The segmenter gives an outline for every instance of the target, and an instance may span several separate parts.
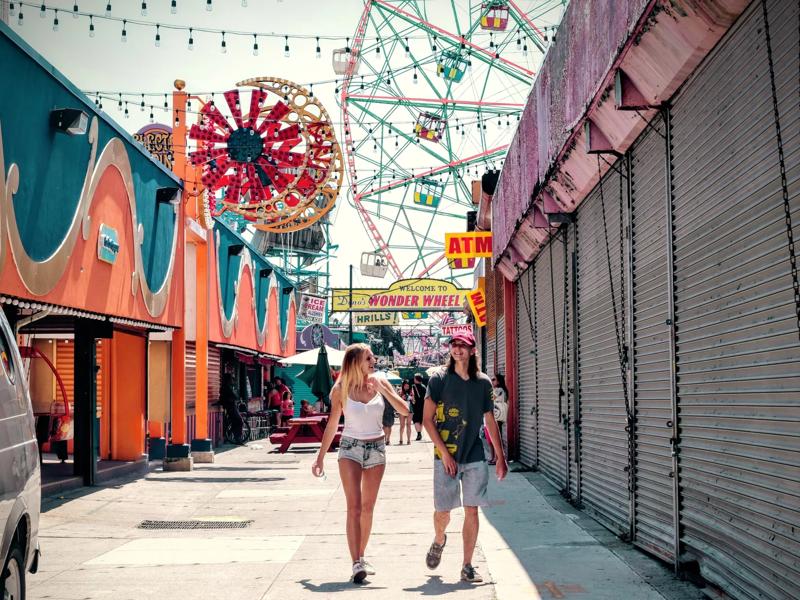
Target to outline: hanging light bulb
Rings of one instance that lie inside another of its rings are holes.
[[[93,23],[93,17],[94,16],[90,15],[89,36],[91,38],[95,37],[95,27]]]
[[[24,16],[23,13],[23,8],[22,4],[20,4],[17,23],[19,27],[23,25]]]
[[[349,54],[351,51],[351,49],[349,43],[349,37],[346,38],[346,43],[345,52]]]
[[[283,36],[285,37],[284,56],[284,57],[289,58],[290,56],[290,50],[288,40],[288,36]]]
[[[128,104],[126,100],[125,104],[124,115],[125,118],[129,118],[129,113]]]
[[[155,118],[154,120],[153,108],[154,107],[150,106],[150,110],[149,119],[150,123],[154,123]]]
[[[156,30],[155,39],[154,43],[156,47],[160,47],[161,43],[160,28],[160,24],[156,24]]]
[[[377,37],[376,40],[376,54],[380,54],[380,37]]]
[[[221,53],[226,54],[227,52],[227,47],[225,37],[225,33],[223,30],[221,33],[221,45],[220,50],[221,48]]]
[[[53,31],[58,31],[59,27],[58,10],[55,10],[54,13],[53,27]]]
[[[318,59],[322,58],[321,57],[321,50],[319,37],[316,37],[316,41],[315,56]]]
[[[121,110],[122,110],[123,106],[122,96],[120,92],[119,96],[118,105],[118,109]]]
[[[105,12],[106,17],[109,17],[111,15],[112,9],[111,1],[109,0],[107,3],[106,7]]]
[[[435,34],[433,35],[432,50],[434,53],[437,52],[437,43],[436,45],[437,40],[437,36]]]
[[[141,4],[141,15],[143,16],[147,16],[147,2],[143,0]]]
[[[194,50],[193,29],[189,27],[189,31],[188,50],[190,51]]]
[[[171,14],[176,14],[177,12],[177,0],[171,0],[170,11]]]
[[[126,25],[127,21],[123,19],[123,26],[121,34],[121,42],[123,43],[127,42],[127,36]]]
[[[416,65],[414,65],[413,76],[413,80],[412,78],[413,84],[418,84],[418,78],[417,69]]]
[[[253,34],[254,39],[253,50],[252,49],[253,53],[254,56],[258,56],[259,50],[259,46],[257,40],[257,35]]]
[[[310,97],[313,98],[314,96],[313,87],[313,83],[311,83],[310,86]]]
[[[166,92],[164,95],[164,101],[163,110],[166,112],[168,109],[168,98]]]
[[[409,40],[407,36],[405,39],[405,55],[407,58],[410,54],[410,51]]]
[[[41,4],[41,5],[39,14],[40,18],[44,18],[46,14],[46,7],[44,3]]]
[[[77,2],[74,2],[72,13],[73,18],[76,19],[79,17],[79,8]]]
[[[213,10],[212,0],[207,0],[206,3],[206,9],[209,13],[210,12]]]
[[[495,47],[493,36],[493,34],[491,31],[489,34],[490,39],[489,48],[492,49]]]
[[[144,112],[145,106],[145,102],[144,93],[141,94],[140,112]]]
[[[14,18],[16,9],[15,7],[15,3],[14,2],[10,2],[9,5],[9,16]]]

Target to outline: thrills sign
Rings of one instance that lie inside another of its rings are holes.
[[[387,289],[352,289],[352,308],[350,302],[350,289],[332,289],[332,312],[357,311],[367,312],[386,311],[422,312],[427,311],[458,311],[462,309],[468,290],[458,288],[451,282],[432,279],[408,279],[397,281]]]
[[[389,325],[399,325],[399,316],[397,312],[376,312],[374,313],[364,313],[354,315],[353,319],[356,326]]]
[[[449,259],[466,259],[473,258],[492,257],[492,232],[486,232],[472,231],[474,232],[456,233],[445,233],[445,256]]]
[[[486,318],[487,310],[484,292],[480,289],[476,289],[471,291],[466,295],[471,309],[475,319],[475,322],[478,327],[482,327],[486,325]]]

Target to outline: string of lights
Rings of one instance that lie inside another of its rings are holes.
[[[121,43],[127,43],[129,38],[128,27],[135,26],[152,30],[154,45],[160,48],[162,40],[162,31],[169,30],[188,33],[187,49],[191,51],[197,46],[195,35],[199,33],[220,36],[220,51],[226,54],[228,50],[228,40],[232,37],[253,38],[252,53],[259,56],[259,38],[268,39],[284,39],[283,53],[286,58],[290,57],[290,40],[316,40],[315,57],[321,58],[321,41],[345,42],[345,49],[349,48],[351,37],[342,35],[318,34],[292,34],[273,32],[259,32],[192,26],[179,24],[162,23],[133,18],[124,18],[113,14],[112,0],[108,0],[104,14],[81,11],[78,2],[74,0],[72,10],[25,0],[0,0],[0,3],[8,5],[11,18],[16,17],[17,25],[21,28],[25,22],[25,8],[38,13],[41,18],[46,18],[49,12],[53,15],[52,27],[57,33],[60,25],[59,15],[70,14],[74,19],[83,18],[88,19],[88,35],[94,38],[96,31],[95,21],[107,21],[121,24],[120,39]],[[550,38],[555,41],[556,26],[544,26],[542,30],[545,43]],[[528,38],[518,30],[516,35],[518,47],[526,53]],[[141,1],[141,16],[146,17],[148,13],[148,4],[146,0]],[[427,39],[427,35],[404,36],[407,48],[409,39]],[[177,15],[177,0],[170,0],[170,12]],[[213,0],[206,0],[206,11],[213,11]],[[490,49],[496,45],[491,33],[489,39]],[[242,0],[242,6],[247,6],[247,0]]]

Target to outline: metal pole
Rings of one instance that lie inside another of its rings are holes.
[[[634,190],[632,153],[628,151],[623,158],[627,180],[625,184],[624,234],[626,243],[626,252],[623,261],[627,261],[626,270],[627,279],[624,292],[625,296],[620,301],[627,304],[626,313],[625,334],[627,338],[622,341],[629,350],[634,348],[634,327],[633,256],[632,221],[632,206]],[[629,500],[629,529],[632,541],[636,538],[637,521],[636,506],[636,488],[637,462],[635,457],[633,463],[628,466],[632,469],[633,487]],[[626,366],[627,372],[627,391],[632,413],[636,416],[636,401],[633,371],[637,353],[633,350],[629,352],[629,359]],[[631,426],[635,428],[635,421]]]
[[[349,266],[349,332],[348,343],[351,344],[353,343],[353,316],[352,307],[353,297],[352,293],[353,287],[353,266],[351,263]]]
[[[678,448],[679,446],[676,347],[675,300],[673,213],[674,197],[672,163],[671,110],[669,105],[665,104],[662,110],[665,127],[665,149],[666,233],[668,270],[667,279],[668,313],[666,324],[669,330],[671,421],[666,424],[671,428],[672,481],[673,520],[674,570],[675,574],[679,573],[680,557],[680,525]]]

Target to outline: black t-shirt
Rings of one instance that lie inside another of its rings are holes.
[[[455,461],[460,464],[483,461],[485,457],[479,435],[485,413],[493,411],[492,384],[488,376],[479,372],[474,379],[464,380],[456,372],[450,373],[444,368],[432,376],[428,384],[427,394],[437,405],[434,419],[438,431]],[[440,458],[438,450],[434,449],[436,458]]]
[[[421,383],[414,383],[412,387],[412,392],[415,405],[417,404],[421,404],[425,397],[426,393],[426,386]]]

